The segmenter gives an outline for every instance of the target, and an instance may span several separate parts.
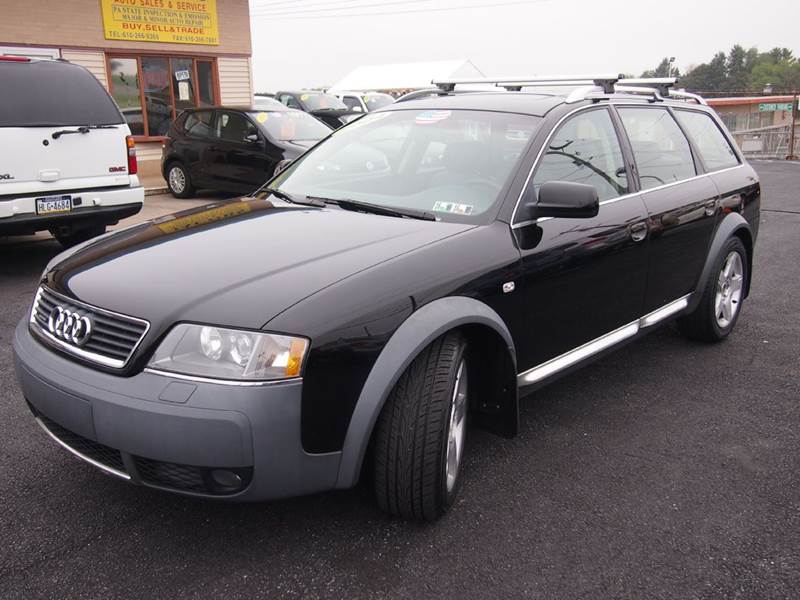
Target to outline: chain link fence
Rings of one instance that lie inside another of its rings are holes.
[[[791,154],[800,155],[800,126],[796,126],[795,133],[794,152],[790,151],[791,125],[779,125],[731,132],[741,150],[747,158],[770,159],[784,159]]]

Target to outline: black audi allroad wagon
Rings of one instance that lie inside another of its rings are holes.
[[[518,398],[671,320],[690,338],[717,343],[732,332],[747,296],[759,219],[760,184],[719,119],[701,98],[671,90],[672,80],[628,80],[606,76],[496,82],[498,91],[466,92],[458,81],[438,82],[439,95],[392,105],[343,127],[290,165],[255,195],[162,217],[94,239],[56,257],[45,269],[30,312],[16,329],[13,345],[21,389],[38,424],[59,445],[102,471],[137,484],[202,497],[263,500],[351,487],[364,475],[384,510],[407,518],[436,519],[452,505],[460,486],[469,425],[511,437],[518,431]],[[563,85],[573,86],[562,94],[541,91]]]

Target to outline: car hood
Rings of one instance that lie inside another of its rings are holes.
[[[335,208],[314,208],[267,200],[250,198],[202,207],[152,220],[100,238],[54,260],[45,275],[47,284],[55,290],[92,305],[151,321],[151,335],[156,336],[177,321],[193,321],[234,327],[261,328],[267,321],[301,300],[353,274],[397,256],[470,229],[471,225],[426,221],[358,213]]]

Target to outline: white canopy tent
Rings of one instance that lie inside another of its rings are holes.
[[[465,59],[451,60],[361,66],[352,71],[331,87],[329,91],[378,91],[423,89],[432,87],[431,81],[435,79],[468,78],[483,77],[483,73],[469,60]]]

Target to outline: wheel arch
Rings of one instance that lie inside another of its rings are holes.
[[[485,390],[496,369],[503,374],[501,378],[503,384],[495,389],[495,394],[477,409],[478,423],[488,429],[510,437],[516,433],[518,425],[518,406],[516,382],[516,357],[514,343],[508,328],[502,319],[491,307],[476,299],[464,297],[446,297],[434,301],[417,310],[400,325],[386,344],[364,383],[348,427],[343,447],[336,488],[349,488],[357,483],[370,440],[377,420],[394,385],[416,356],[436,338],[451,330],[459,329],[464,332],[470,348],[479,348],[478,353],[472,355],[471,364],[478,364],[478,384]]]
[[[701,288],[707,280],[713,268],[716,259],[726,241],[733,237],[738,237],[744,245],[746,250],[748,267],[745,291],[745,298],[749,294],[752,271],[754,240],[753,233],[750,225],[741,214],[732,212],[725,216],[717,227],[711,242],[703,269],[697,283],[688,308],[685,312],[690,313],[696,308],[700,301],[702,295]]]

